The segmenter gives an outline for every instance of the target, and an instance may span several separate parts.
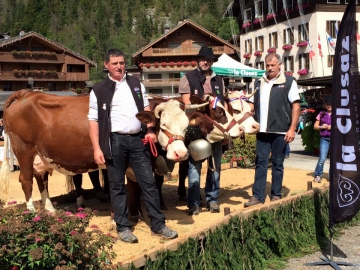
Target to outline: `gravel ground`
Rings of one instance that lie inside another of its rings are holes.
[[[334,239],[333,244],[333,262],[345,262],[355,264],[355,266],[340,266],[339,265],[340,269],[349,270],[360,270],[360,226],[350,227],[344,230],[341,235],[338,239]],[[327,256],[330,260],[330,241],[326,248],[313,254],[307,255],[303,257],[299,258],[290,259],[286,270],[305,270],[309,269],[320,270],[333,269],[330,265],[322,266],[305,266],[304,263],[321,262],[320,256]]]

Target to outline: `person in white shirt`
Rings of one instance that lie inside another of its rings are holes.
[[[152,233],[168,239],[176,238],[178,233],[165,226],[165,217],[160,211],[160,199],[153,175],[149,149],[142,142],[143,137],[150,138],[155,142],[157,141],[152,124],[142,125],[135,115],[140,111],[150,111],[149,102],[145,96],[145,89],[138,79],[125,73],[126,62],[123,52],[117,49],[110,49],[105,56],[104,66],[108,69],[109,73],[105,79],[93,86],[90,96],[89,112],[88,116],[90,136],[94,151],[95,162],[100,165],[105,164],[108,171],[111,198],[118,236],[122,241],[132,243],[138,242],[137,238],[131,231],[131,227],[127,217],[128,210],[127,203],[127,196],[125,188],[125,173],[128,163],[134,171],[143,195],[150,220]]]

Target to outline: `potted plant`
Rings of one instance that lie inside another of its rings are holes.
[[[255,51],[254,56],[259,57],[257,56],[262,56],[262,51],[258,50],[259,51]]]
[[[147,62],[146,65],[145,63],[146,68],[150,68],[151,66],[151,64]]]
[[[301,41],[297,43],[297,46],[300,47],[305,47],[309,44],[308,43],[307,41]]]
[[[273,19],[277,16],[273,11],[271,14],[270,12],[267,16],[267,20],[269,20]]]
[[[291,71],[285,71],[285,75],[292,76],[293,74],[293,72]]]
[[[319,131],[315,130],[314,129],[314,123],[315,123],[318,112],[314,111],[312,112],[307,112],[304,121],[304,128],[302,132],[301,131],[302,144],[305,148],[305,151],[309,152],[313,152],[316,154],[317,150],[319,149],[320,139],[320,135]]]
[[[275,53],[276,52],[276,48],[274,47],[272,47],[268,49],[267,52],[270,53]]]
[[[288,51],[292,49],[292,45],[290,44],[284,44],[282,47],[283,50]]]
[[[169,61],[169,65],[170,67],[174,67],[175,63],[171,61],[170,63]]]
[[[139,63],[138,67],[139,65],[139,68],[141,68],[143,67],[143,63]]]
[[[257,17],[256,17],[253,22],[254,26],[256,24],[261,24],[259,23],[263,22],[263,17],[261,16]]]
[[[154,62],[154,67],[157,67],[155,68],[159,67],[159,63],[158,62]]]
[[[165,68],[166,66],[167,68],[167,63],[165,62],[163,62],[162,61],[161,66]]]
[[[242,56],[246,59],[249,59],[251,57],[251,53],[246,53]]]
[[[191,66],[195,67],[197,64],[197,62],[196,61],[192,61],[190,62]]]
[[[299,75],[305,75],[309,73],[308,70],[309,69],[302,69],[297,72]]]
[[[183,64],[184,68],[185,67],[189,66],[189,62],[188,61],[184,61]]]
[[[179,61],[175,64],[179,67],[183,66],[182,65],[182,62],[180,61]]]
[[[248,20],[246,21],[242,24],[242,28],[245,28],[251,26],[251,22],[252,21]]]

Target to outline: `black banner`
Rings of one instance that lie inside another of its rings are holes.
[[[333,77],[332,84],[332,119],[331,132],[330,155],[330,225],[346,221],[352,218],[360,209],[360,111],[359,76],[357,54],[356,25],[356,0],[351,0],[346,9],[342,19],[336,42]]]

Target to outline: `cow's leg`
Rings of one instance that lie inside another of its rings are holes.
[[[163,210],[168,210],[168,209],[165,204],[163,199],[162,192],[162,186],[164,182],[164,176],[159,176],[161,175],[154,174],[154,176],[156,183],[157,188],[159,193],[160,203],[160,209]]]
[[[33,159],[31,154],[23,152],[24,153],[20,153],[21,159],[19,159],[19,164],[21,168],[20,171],[19,178],[25,197],[27,209],[35,212],[35,209],[32,198],[33,180]]]
[[[178,171],[179,179],[178,190],[179,200],[187,202],[186,192],[185,181],[188,173],[189,163],[188,165],[188,160],[186,160],[179,163],[179,173]]]
[[[107,171],[106,169],[102,169],[102,173],[104,181],[104,185],[103,190],[105,194],[109,195],[110,193],[109,181]]]
[[[45,210],[47,210],[50,212],[56,212],[56,210],[53,206],[50,199],[48,189],[48,179],[49,173],[47,172],[45,172],[44,177],[39,176],[41,175],[35,174],[34,175],[35,179],[36,179],[41,196],[42,200],[42,204],[44,205]]]
[[[103,190],[100,184],[99,175],[99,170],[97,170],[88,173],[90,179],[93,185],[94,189],[96,193],[96,198],[100,200],[101,201],[106,201],[107,199]]]
[[[84,199],[82,193],[82,174],[77,174],[73,176],[73,180],[75,188],[76,199],[76,203],[78,208],[83,208],[85,207],[84,203]]]

